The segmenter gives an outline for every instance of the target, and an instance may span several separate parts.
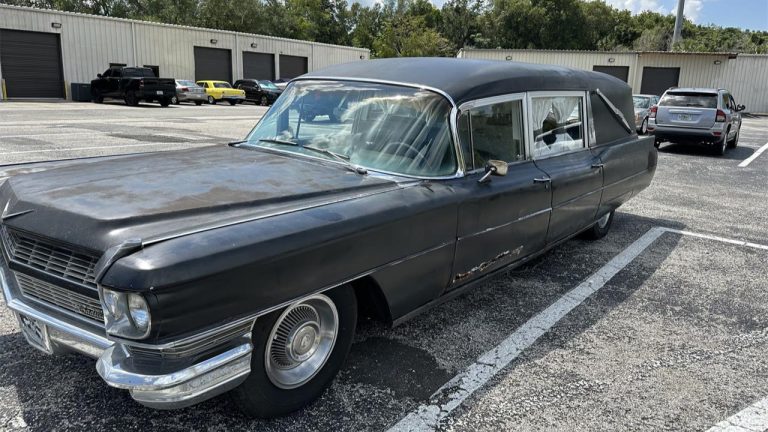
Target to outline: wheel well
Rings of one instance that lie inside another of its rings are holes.
[[[370,318],[384,323],[391,324],[392,320],[389,305],[383,292],[380,287],[373,278],[369,276],[364,277],[351,282],[353,288],[357,299],[358,313],[360,317]]]

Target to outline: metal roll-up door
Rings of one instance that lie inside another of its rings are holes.
[[[620,79],[625,82],[628,82],[629,70],[629,66],[606,66],[594,65],[592,71],[604,73]]]
[[[195,81],[206,80],[212,80],[232,82],[232,72],[231,51],[227,49],[223,49],[202,47],[194,47],[195,71]]]
[[[646,67],[644,67],[642,76],[641,89],[641,94],[661,95],[669,88],[678,86],[679,80],[680,68]]]
[[[285,79],[291,79],[304,74],[308,72],[308,61],[307,57],[284,55],[280,55],[280,78]]]
[[[65,98],[65,91],[59,35],[55,33],[48,33],[8,30],[0,30],[0,67],[6,84],[7,98]]]
[[[243,52],[243,78],[247,79],[270,80],[275,80],[275,65],[274,54],[250,52]]]

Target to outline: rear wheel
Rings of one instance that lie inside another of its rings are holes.
[[[647,118],[645,120],[644,118],[641,124],[640,133],[642,135],[646,135],[648,131],[647,126],[648,121]]]
[[[234,106],[238,104],[238,102],[239,101],[230,99],[229,101],[228,99],[228,103],[232,106]]]
[[[593,240],[597,240],[605,237],[611,228],[614,217],[615,211],[611,211],[600,218],[593,226],[583,233],[583,237],[587,239]]]
[[[159,102],[162,107],[167,107],[171,104],[172,100],[172,98],[168,98],[167,97],[159,99]]]
[[[268,104],[268,99],[264,94],[260,99],[260,105],[263,106],[267,106]]]
[[[729,133],[729,130],[725,132],[725,133],[721,139],[721,140],[715,143],[714,151],[716,155],[722,156],[725,155],[726,151],[728,147],[728,141],[727,137]]]
[[[180,102],[177,96],[176,97],[175,95],[171,97],[171,103],[175,105],[178,105]]]
[[[124,99],[126,104],[130,106],[138,106],[139,102],[139,101],[134,91],[128,91],[125,96]]]
[[[212,96],[208,96],[208,103],[214,105],[216,104],[216,99]]]
[[[330,384],[343,364],[352,343],[357,319],[357,306],[354,291],[350,285],[344,285],[328,292],[312,296],[256,320],[253,331],[253,348],[251,371],[244,383],[232,392],[232,397],[243,412],[252,417],[267,418],[284,415],[301,408],[319,397]]]

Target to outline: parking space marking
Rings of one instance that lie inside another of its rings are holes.
[[[73,151],[93,150],[116,149],[136,147],[156,146],[167,145],[175,146],[188,145],[210,145],[207,143],[178,143],[152,142],[154,143],[130,144],[118,144],[110,146],[104,146],[82,147],[70,148],[66,147],[51,149],[28,150],[22,151],[8,152],[2,153],[5,155],[26,154],[52,152]]]
[[[761,147],[757,150],[748,158],[741,162],[738,166],[739,167],[746,167],[764,152],[768,149],[768,143],[767,143]]]
[[[672,233],[764,250],[768,250],[768,245],[764,245],[706,234],[661,227],[653,227],[587,279],[564,295],[546,309],[530,319],[498,345],[480,356],[477,361],[439,388],[430,398],[429,403],[421,405],[389,429],[388,432],[409,432],[432,431],[471,395],[483,386],[548,331],[571,311],[600,289],[612,278],[650,246],[657,239],[664,233]]]
[[[759,401],[710,428],[707,432],[756,432],[765,431],[768,426],[768,397]]]

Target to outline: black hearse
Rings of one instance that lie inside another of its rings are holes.
[[[267,418],[297,409],[319,396],[342,366],[353,339],[358,314],[369,313],[396,325],[502,269],[517,266],[576,235],[599,238],[608,232],[616,209],[650,184],[658,161],[653,139],[636,136],[631,90],[624,82],[603,74],[551,66],[438,58],[363,61],[310,73],[294,80],[242,143],[99,160],[12,178],[0,187],[2,257],[0,274],[4,295],[30,345],[49,353],[73,350],[98,358],[96,369],[108,385],[129,390],[134,399],[152,408],[184,407],[229,390],[246,413]],[[301,110],[307,97],[332,109],[307,121]]]

